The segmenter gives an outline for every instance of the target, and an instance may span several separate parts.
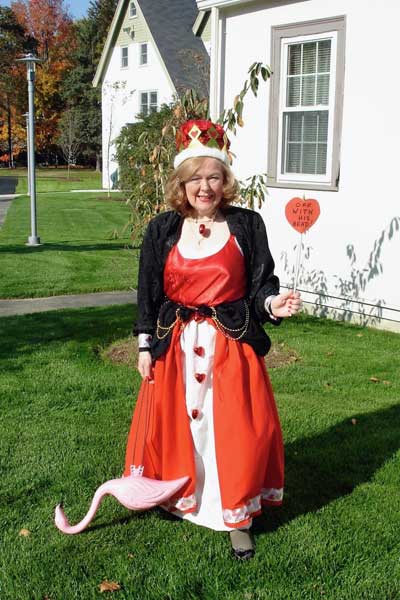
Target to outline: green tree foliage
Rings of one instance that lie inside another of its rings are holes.
[[[65,76],[62,87],[62,95],[69,110],[73,110],[78,124],[80,153],[86,163],[95,164],[99,168],[101,152],[101,105],[100,90],[92,87],[92,82],[96,68],[95,48],[96,42],[96,25],[92,20],[85,18],[74,23],[76,45],[71,54],[73,66]]]
[[[27,34],[23,26],[19,24],[13,11],[7,7],[0,7],[0,153],[7,162],[9,166],[13,166],[13,155],[19,151],[24,142],[24,119],[22,115],[26,109],[26,68],[15,61],[19,56],[35,49],[35,40]]]
[[[74,64],[63,80],[62,94],[67,106],[74,111],[78,124],[80,148],[80,153],[86,163],[96,164],[96,170],[100,170],[101,152],[102,145],[101,134],[101,89],[92,87],[92,83],[101,54],[118,0],[97,0],[91,2],[87,18],[76,21],[74,25],[76,44],[71,53],[71,59]]]
[[[88,19],[95,24],[94,47],[94,56],[96,64],[97,64],[100,58],[104,45],[118,2],[118,0],[91,0],[88,11]]]
[[[120,177],[120,188],[131,190],[128,202],[131,208],[131,219],[127,225],[130,229],[133,243],[138,243],[149,220],[160,211],[165,209],[164,194],[165,183],[172,169],[173,158],[176,152],[175,143],[176,132],[180,125],[189,119],[209,119],[208,100],[199,96],[194,90],[188,90],[169,107],[164,105],[160,111],[141,118],[139,122],[125,126],[116,140],[116,157],[119,165]],[[262,63],[256,62],[251,65],[248,72],[249,76],[239,94],[235,97],[232,108],[223,111],[219,119],[224,128],[235,134],[237,126],[242,127],[244,123],[242,118],[245,96],[251,90],[256,97],[259,86],[259,76],[266,82],[271,73],[270,69]],[[239,182],[241,202],[250,208],[260,207],[266,198],[266,174],[257,174]]]
[[[36,147],[49,162],[57,150],[55,139],[57,132],[57,125],[65,106],[61,94],[61,83],[66,73],[71,66],[70,53],[74,46],[73,23],[67,8],[65,0],[13,0],[12,9],[18,21],[38,42],[37,53],[43,62],[36,71],[35,90],[36,124]]]
[[[208,101],[202,98],[193,90],[188,90],[171,106],[163,105],[160,110],[145,116],[141,115],[141,120],[136,123],[126,125],[121,131],[115,142],[116,148],[116,156],[119,166],[119,186],[130,191],[128,202],[131,209],[131,219],[127,225],[130,229],[132,239],[135,244],[140,240],[147,222],[155,215],[166,208],[164,197],[165,183],[171,171],[173,158],[176,152],[175,143],[175,136],[177,128],[188,119],[201,118],[208,118]]]
[[[116,140],[116,155],[119,167],[119,186],[130,193],[128,202],[131,208],[131,219],[129,225],[133,240],[140,239],[143,228],[154,215],[164,208],[162,188],[154,173],[154,160],[148,149],[157,147],[160,141],[160,132],[165,125],[166,121],[173,119],[173,108],[163,104],[159,112],[151,113],[138,122],[124,126]],[[168,157],[164,156],[164,168],[168,171]],[[170,146],[171,141],[169,138],[166,145]]]
[[[12,10],[7,7],[0,6],[0,57],[1,79],[3,79],[4,75],[10,71],[13,63],[19,54],[24,50],[26,39],[25,29],[18,23]]]

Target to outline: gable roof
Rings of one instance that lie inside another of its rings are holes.
[[[195,88],[200,92],[208,94],[208,79],[209,57],[202,41],[193,34],[192,28],[198,13],[196,0],[135,0],[137,7],[143,15],[161,59],[175,89],[178,94],[188,88]],[[129,0],[120,0],[117,6],[98,67],[92,85],[97,86],[102,79],[110,55],[121,27],[126,12],[128,8]]]

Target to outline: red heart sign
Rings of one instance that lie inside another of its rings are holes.
[[[285,214],[288,221],[295,230],[301,233],[305,233],[317,220],[320,214],[320,207],[318,201],[314,199],[302,199],[298,197],[294,197],[288,202],[285,209]]]

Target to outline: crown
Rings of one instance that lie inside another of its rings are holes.
[[[182,125],[178,130],[176,134],[176,147],[178,153],[174,160],[174,169],[178,168],[187,158],[204,157],[216,158],[222,161],[229,166],[231,161],[230,160],[229,150],[230,142],[222,126],[209,120],[189,120]]]

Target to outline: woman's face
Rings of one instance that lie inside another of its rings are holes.
[[[185,190],[188,202],[194,210],[195,216],[201,217],[213,215],[217,209],[223,196],[224,174],[221,162],[216,159],[205,157],[200,166],[185,184]]]

